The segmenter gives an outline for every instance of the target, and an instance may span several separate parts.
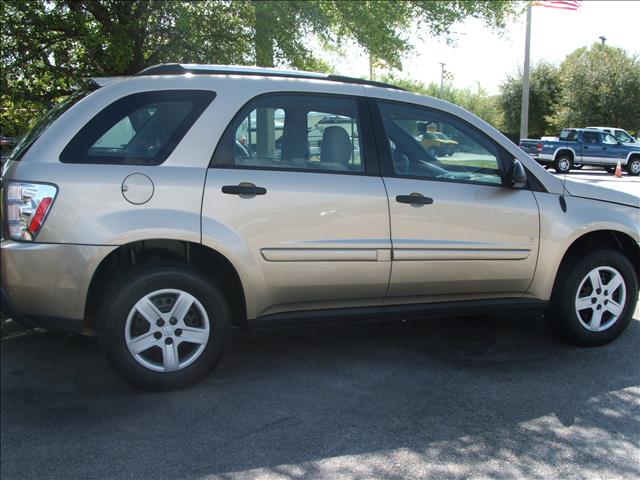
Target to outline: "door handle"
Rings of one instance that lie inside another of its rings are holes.
[[[583,146],[583,150],[584,148],[585,150],[590,148],[587,146]]]
[[[396,195],[396,202],[403,203],[419,205],[428,205],[433,204],[433,199],[429,197],[426,197],[421,194],[417,193],[413,193],[409,195]]]
[[[607,147],[604,147],[601,149],[606,150],[607,150]]]
[[[249,195],[253,196],[258,195],[265,195],[267,192],[266,188],[253,185],[254,184],[242,184],[238,185],[226,185],[222,187],[222,191],[224,194],[243,195]]]

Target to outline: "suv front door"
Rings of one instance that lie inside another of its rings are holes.
[[[381,151],[383,175],[389,198],[393,254],[392,272],[386,303],[440,301],[522,296],[532,281],[537,259],[539,236],[538,207],[532,192],[527,189],[518,190],[505,187],[503,163],[505,159],[501,149],[481,132],[453,116],[426,107],[379,101],[378,106],[377,128],[382,131],[378,138],[387,138],[378,147]],[[452,156],[437,156],[425,149],[421,141],[425,124],[427,130],[440,131],[458,143]]]
[[[250,320],[268,314],[315,309],[381,305],[388,285],[391,266],[389,216],[386,192],[379,171],[375,149],[366,143],[362,134],[369,126],[365,100],[342,96],[302,94],[275,94],[254,99],[238,113],[227,129],[217,148],[207,175],[202,211],[202,242],[223,250],[226,256],[237,259],[247,302],[247,315]]]

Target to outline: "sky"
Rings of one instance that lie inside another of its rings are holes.
[[[440,83],[441,61],[446,64],[444,68],[453,74],[452,86],[460,88],[469,87],[476,89],[479,85],[491,94],[497,94],[502,80],[509,74],[513,74],[523,67],[524,57],[526,13],[509,25],[501,36],[484,25],[479,20],[471,18],[455,27],[456,46],[449,46],[442,40],[426,36],[424,40],[412,36],[416,49],[403,62],[403,72],[396,73],[397,77],[419,80],[426,84],[433,82]],[[586,0],[578,12],[539,7],[532,7],[531,56],[532,65],[541,60],[559,64],[567,54],[582,46],[589,46],[598,41],[600,36],[605,36],[607,44],[625,49],[629,54],[640,53],[640,1],[610,1]],[[349,55],[342,51],[340,55],[323,54],[340,74],[361,77],[367,77],[369,73],[368,57],[351,47]]]

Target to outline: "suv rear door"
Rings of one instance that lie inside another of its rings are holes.
[[[235,247],[227,255],[235,258],[244,287],[249,320],[267,314],[300,310],[377,305],[382,303],[388,284],[391,267],[389,213],[385,188],[379,172],[375,149],[365,141],[369,127],[366,101],[354,97],[297,93],[260,96],[243,107],[229,125],[217,147],[207,175],[202,211],[202,242],[216,248],[219,240]]]
[[[384,139],[378,145],[382,161],[383,176],[389,198],[393,252],[392,274],[386,303],[440,301],[520,296],[526,291],[533,277],[537,259],[539,236],[538,207],[532,192],[527,189],[517,190],[504,186],[504,163],[513,159],[504,158],[502,150],[484,134],[465,122],[443,112],[416,105],[378,101],[377,138]],[[419,143],[419,123],[428,123],[458,142],[458,149],[451,157],[434,157]]]

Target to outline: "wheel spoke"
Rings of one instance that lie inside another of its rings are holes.
[[[613,294],[623,283],[623,279],[621,275],[617,274],[616,273],[604,287],[609,293],[609,295],[613,295]]]
[[[623,310],[623,306],[616,302],[611,300],[609,300],[605,306],[604,307],[604,308],[617,317],[621,314]]]
[[[591,295],[590,297],[582,297],[577,299],[576,302],[576,310],[579,311],[589,308],[593,308],[593,304]]]
[[[602,285],[600,274],[601,273],[597,270],[593,270],[589,275],[590,281],[594,291],[593,294],[597,289],[601,289]]]
[[[593,310],[593,312],[589,326],[590,326],[592,330],[598,330],[600,327],[601,322],[602,318],[602,310]]]
[[[148,297],[144,297],[135,305],[135,309],[152,325],[156,325],[155,324],[157,320],[163,318],[162,314],[151,301]]]
[[[163,365],[165,371],[174,371],[178,370],[179,366],[179,358],[176,341],[169,344],[164,343],[163,352]]]
[[[174,305],[171,313],[171,317],[175,317],[179,322],[183,322],[184,318],[188,312],[192,305],[194,301],[194,297],[189,294],[185,292],[181,292],[177,298]]]
[[[157,344],[157,340],[154,336],[154,332],[148,332],[144,334],[134,338],[127,342],[130,349],[134,354],[138,354],[147,350]]]
[[[190,327],[182,327],[182,333],[180,337],[179,337],[181,341],[186,342],[198,344],[206,344],[209,336],[209,331],[206,329],[202,329]]]

